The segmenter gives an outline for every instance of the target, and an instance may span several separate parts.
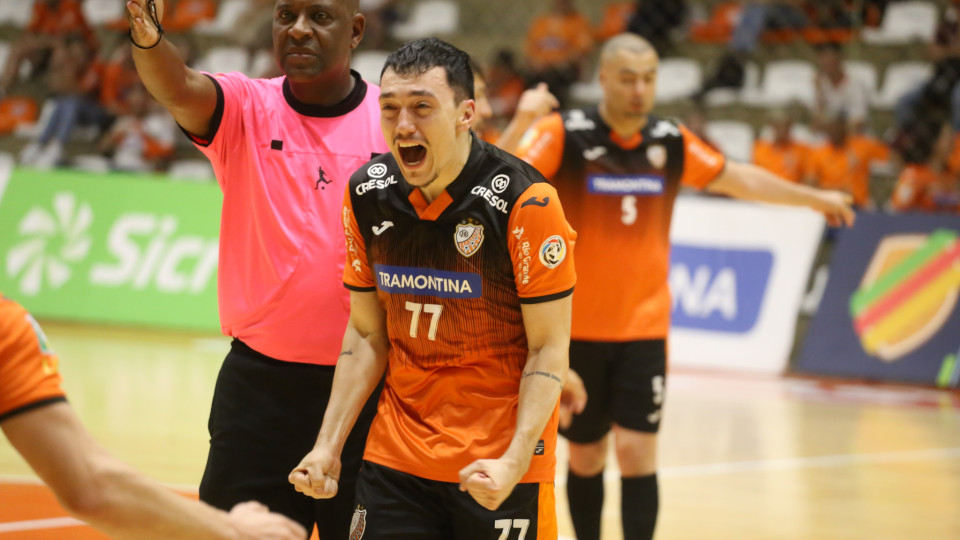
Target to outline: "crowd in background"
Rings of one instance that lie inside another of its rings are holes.
[[[664,57],[674,53],[678,39],[717,44],[716,58],[699,91],[692,94],[683,120],[707,141],[705,103],[712,90],[743,87],[746,67],[763,44],[793,40],[816,50],[815,101],[799,113],[795,108],[770,108],[767,125],[753,144],[753,161],[792,181],[848,191],[860,208],[896,211],[960,212],[960,54],[960,2],[942,2],[939,23],[926,59],[933,67],[930,78],[903,94],[895,105],[892,126],[881,134],[871,131],[867,91],[862,82],[846,72],[847,49],[857,40],[857,29],[880,26],[890,0],[772,0],[711,3],[705,6],[691,0],[638,0],[606,3],[599,20],[592,21],[570,0],[546,0],[528,24],[521,51],[501,47],[483,66],[495,120],[489,124],[493,130],[512,116],[523,90],[544,81],[564,106],[577,104],[570,96],[571,85],[591,78],[596,49],[608,38],[625,30],[647,38]],[[93,27],[84,18],[81,0],[34,0],[30,22],[12,43],[0,76],[0,137],[15,132],[19,125],[37,122],[41,110],[48,109],[34,128],[32,138],[19,151],[19,164],[43,169],[71,165],[70,138],[86,138],[111,169],[127,171],[165,171],[181,143],[175,123],[148,96],[136,75],[122,18]],[[230,37],[252,55],[268,56],[250,76],[271,76],[277,73],[269,55],[274,0],[248,0],[246,10],[237,16]],[[188,60],[196,57],[193,28],[215,19],[222,4],[214,0],[168,0],[163,26]],[[392,48],[391,26],[402,20],[411,0],[361,0],[361,10],[369,17],[365,48]],[[870,186],[878,168],[896,176],[896,185],[888,199],[878,200]],[[809,140],[794,139],[795,125],[802,117],[814,136]]]

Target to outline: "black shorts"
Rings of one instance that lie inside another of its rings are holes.
[[[317,524],[321,540],[341,540],[347,538],[352,515],[355,484],[369,427],[376,410],[379,388],[368,401],[346,443],[342,456],[342,472],[337,496],[328,500],[316,500],[298,492],[288,481],[288,475],[314,445],[329,398],[335,367],[279,361],[258,353],[240,341],[235,339],[218,375],[209,421],[210,449],[199,493],[202,500],[225,511],[241,501],[256,500],[302,524],[309,531]]]
[[[357,502],[349,539],[378,540],[536,540],[557,538],[556,509],[553,483],[520,483],[498,509],[493,511],[483,508],[467,493],[459,490],[459,484],[424,479],[364,460],[357,487]]]
[[[659,429],[665,386],[666,364],[666,340],[641,340],[628,342],[603,342],[571,341],[570,352],[570,367],[583,379],[588,396],[586,407],[581,414],[575,415],[569,428],[559,432],[569,440],[578,443],[591,443],[602,439],[609,431],[613,422],[624,428],[655,434]]]

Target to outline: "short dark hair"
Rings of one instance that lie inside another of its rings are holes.
[[[474,99],[474,81],[470,55],[445,41],[430,37],[416,40],[407,43],[389,55],[381,72],[381,78],[388,68],[400,75],[420,75],[435,67],[442,67],[445,71],[448,84],[454,92],[455,100],[460,101],[467,99]]]

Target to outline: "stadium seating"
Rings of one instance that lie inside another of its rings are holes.
[[[30,21],[32,11],[27,3],[14,0],[9,0],[5,1],[0,1],[0,25],[11,25],[20,28],[25,27]]]
[[[757,104],[769,106],[784,106],[794,101],[798,101],[808,106],[813,105],[815,98],[815,89],[814,85],[815,69],[811,63],[800,60],[776,60],[766,64],[762,76],[759,89]]]
[[[910,61],[891,63],[885,71],[883,81],[873,106],[883,109],[892,108],[903,94],[920,84],[932,75],[932,65],[926,62]]]
[[[224,0],[220,4],[215,18],[211,21],[201,22],[194,27],[193,31],[199,34],[206,35],[227,36],[233,31],[237,22],[244,13],[251,5],[249,0]]]
[[[113,0],[84,0],[82,6],[83,14],[88,23],[93,26],[101,26],[116,21],[125,17],[125,2]]]
[[[233,71],[238,71],[246,73],[250,65],[250,55],[247,50],[239,46],[218,46],[210,48],[204,56],[197,60],[194,67],[198,70],[213,73],[225,73]]]
[[[354,54],[351,63],[351,67],[360,74],[363,79],[374,84],[378,84],[383,66],[389,53],[385,51],[361,51]]]
[[[664,103],[686,98],[695,92],[701,87],[702,79],[702,69],[696,60],[681,58],[667,58],[662,61],[659,68],[657,78],[656,96],[657,102]]]
[[[459,20],[459,8],[455,0],[424,0],[413,4],[411,12],[408,19],[393,26],[392,35],[396,40],[407,41],[424,37],[448,35],[457,31]]]
[[[172,162],[167,173],[171,179],[187,181],[213,181],[215,178],[213,170],[209,162],[205,159],[183,159]]]
[[[752,162],[754,135],[753,128],[745,122],[733,120],[717,120],[708,122],[705,129],[707,137],[714,143],[719,146],[722,153],[733,161],[742,162]]]
[[[890,45],[903,44],[918,40],[924,42],[931,42],[935,34],[938,20],[938,11],[936,6],[932,1],[914,0],[915,1],[891,2],[888,6],[880,27],[876,29],[866,28],[861,34],[863,41],[868,44],[881,45]]]

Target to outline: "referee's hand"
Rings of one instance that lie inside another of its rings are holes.
[[[326,499],[334,497],[338,490],[338,482],[341,471],[341,464],[339,459],[323,449],[315,449],[306,455],[297,467],[292,471],[288,477],[289,482],[294,485],[297,491],[316,499]]]
[[[145,47],[157,42],[160,37],[159,29],[156,23],[163,20],[164,7],[164,0],[154,0],[157,21],[155,22],[149,5],[147,0],[127,0],[126,5],[126,14],[131,33],[131,39],[143,47]]]

